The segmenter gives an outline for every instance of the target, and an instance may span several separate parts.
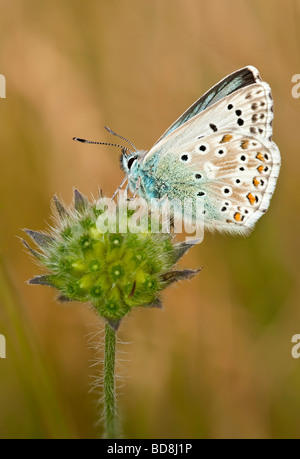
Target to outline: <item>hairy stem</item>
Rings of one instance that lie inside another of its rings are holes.
[[[105,438],[112,439],[117,438],[117,430],[116,407],[115,384],[115,368],[116,346],[116,331],[107,323],[105,327],[105,348],[104,371],[104,403],[105,425]]]

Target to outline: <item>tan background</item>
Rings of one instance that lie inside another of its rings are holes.
[[[1,234],[0,331],[7,339],[7,359],[0,361],[0,437],[51,438],[81,438],[101,436],[101,427],[96,425],[96,394],[87,394],[97,367],[89,368],[97,353],[86,345],[90,335],[102,327],[85,305],[62,307],[54,301],[54,292],[47,288],[27,286],[24,281],[40,271],[25,252],[16,236],[22,236],[21,228],[45,229],[50,220],[50,198],[57,192],[69,203],[74,186],[89,196],[97,194],[98,186],[111,195],[122,179],[117,149],[72,143],[74,135],[105,141],[116,140],[102,128],[107,125],[133,141],[138,148],[148,149],[168,126],[198,97],[222,77],[248,64],[256,66],[271,86],[275,103],[274,137],[282,153],[282,168],[271,207],[249,238],[206,234],[204,242],[188,254],[183,263],[186,267],[205,266],[203,272],[189,283],[183,283],[164,293],[164,310],[138,310],[125,320],[120,330],[120,340],[132,343],[122,346],[123,367],[118,371],[125,376],[119,395],[119,404],[123,414],[124,436],[131,438],[177,438],[300,437],[300,361],[291,357],[291,337],[300,330],[299,279],[299,128],[300,100],[291,97],[292,75],[300,73],[299,44],[300,1],[296,0],[178,0],[76,1],[0,0],[0,71],[7,80],[7,99],[0,99],[0,230]]]

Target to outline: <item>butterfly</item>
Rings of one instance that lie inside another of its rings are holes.
[[[274,191],[280,168],[280,151],[272,139],[273,101],[270,86],[262,80],[257,69],[252,66],[247,66],[227,76],[209,90],[180,116],[163,134],[149,151],[134,151],[127,155],[127,149],[123,149],[121,165],[125,173],[129,189],[147,200],[160,199],[167,196],[169,200],[183,200],[187,198],[196,201],[199,197],[204,198],[204,221],[205,229],[241,234],[247,234],[254,226],[257,221],[267,210]],[[190,218],[195,219],[194,213]]]

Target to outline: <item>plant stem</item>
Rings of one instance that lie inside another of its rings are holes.
[[[116,331],[107,323],[105,327],[105,348],[104,371],[104,404],[105,426],[105,438],[112,439],[118,438],[117,437],[116,403],[115,388],[115,368],[116,346]]]

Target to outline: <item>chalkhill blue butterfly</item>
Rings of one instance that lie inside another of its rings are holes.
[[[169,200],[182,200],[189,198],[196,201],[200,197],[204,198],[204,224],[206,229],[241,234],[249,232],[261,216],[268,209],[271,197],[274,191],[280,168],[280,151],[272,139],[273,101],[270,86],[262,80],[257,69],[252,66],[247,66],[227,76],[209,90],[179,117],[164,133],[149,151],[137,151],[133,151],[123,147],[121,164],[126,176],[122,186],[128,179],[128,187],[134,193],[148,200],[152,198],[160,199],[167,196]],[[81,141],[86,140],[74,138]]]

